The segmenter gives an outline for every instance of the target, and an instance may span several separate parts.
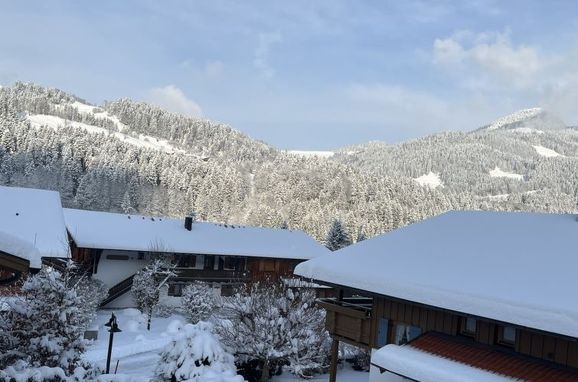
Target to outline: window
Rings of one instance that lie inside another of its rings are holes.
[[[406,344],[417,337],[422,334],[422,329],[418,327],[405,324],[399,322],[396,326],[395,333],[394,344],[401,345]]]
[[[506,345],[511,346],[515,345],[516,341],[516,328],[515,328],[511,326],[503,326],[505,327],[500,327],[499,334],[499,343]]]
[[[224,258],[224,270],[238,270],[239,263],[239,259],[240,258],[227,256],[227,257]]]
[[[168,289],[168,295],[171,296],[178,297],[182,296],[182,292],[184,288],[184,284],[178,283],[170,283]]]
[[[196,266],[196,256],[194,255],[180,255],[178,258],[178,267],[183,268],[195,268]]]
[[[475,336],[477,329],[477,321],[475,318],[471,317],[462,317],[461,322],[461,326],[460,330],[461,334],[469,336]]]
[[[380,348],[386,345],[388,341],[389,333],[389,320],[388,320],[384,318],[380,318],[378,324],[377,342],[377,346]]]

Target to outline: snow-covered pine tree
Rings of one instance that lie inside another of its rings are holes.
[[[195,281],[184,288],[181,300],[183,309],[186,313],[190,321],[194,324],[196,324],[200,321],[205,321],[210,317],[214,310],[216,304],[214,292],[208,283],[199,281]]]
[[[325,366],[329,343],[329,337],[324,328],[324,312],[315,305],[315,294],[313,290],[302,288],[290,288],[283,282],[275,283],[259,283],[242,288],[236,295],[223,299],[219,312],[220,316],[216,330],[223,342],[235,355],[240,363],[256,363],[259,370],[261,370],[260,381],[268,381],[271,373],[281,364],[289,364],[288,369],[295,374],[304,377],[308,376]]]
[[[332,224],[327,234],[325,242],[326,247],[332,251],[338,250],[351,244],[352,242],[350,237],[343,224],[340,220],[335,219]]]
[[[85,342],[83,338],[84,331],[95,313],[95,304],[85,304],[85,296],[82,292],[87,289],[79,288],[80,282],[74,268],[70,262],[63,273],[49,267],[45,267],[37,274],[28,278],[22,288],[23,298],[12,302],[8,318],[8,327],[17,339],[14,349],[21,354],[20,360],[25,362],[32,367],[41,367],[62,368],[66,375],[72,375],[78,367],[88,368],[81,360],[81,356],[85,349]]]
[[[138,308],[147,316],[147,330],[150,330],[151,321],[154,309],[159,302],[160,294],[160,290],[167,282],[171,278],[175,276],[174,270],[175,266],[165,259],[157,258],[135,274],[131,290]]]
[[[237,374],[233,356],[225,351],[221,344],[212,332],[212,326],[204,321],[195,325],[189,324],[184,326],[161,352],[159,361],[155,370],[155,382],[173,381],[202,382],[209,380],[213,382],[243,382],[243,378]]]

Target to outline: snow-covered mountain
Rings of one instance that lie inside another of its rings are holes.
[[[495,130],[510,130],[523,133],[530,133],[532,132],[541,133],[545,130],[558,130],[566,128],[566,126],[560,119],[541,108],[532,108],[528,109],[524,109],[500,118],[496,120],[487,126],[483,127],[482,130],[490,131]]]
[[[31,84],[18,84],[0,89],[0,184],[60,190],[65,206],[102,210],[134,212],[157,215],[181,216],[193,209],[201,219],[242,224],[289,227],[303,229],[322,240],[334,218],[342,219],[350,233],[362,231],[369,236],[451,209],[505,209],[551,211],[573,211],[578,185],[578,130],[560,128],[548,114],[537,110],[520,112],[486,127],[469,133],[459,132],[438,134],[395,145],[374,142],[329,152],[283,151],[251,138],[228,126],[210,121],[181,116],[144,103],[123,99],[96,106],[64,92]]]

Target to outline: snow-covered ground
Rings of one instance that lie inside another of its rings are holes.
[[[332,151],[315,151],[295,150],[289,150],[288,153],[291,154],[304,157],[315,157],[328,158],[334,156],[335,153]]]
[[[492,177],[509,178],[518,180],[522,180],[523,179],[523,175],[514,173],[507,172],[502,170],[498,167],[496,166],[494,169],[489,171],[489,175]]]
[[[151,379],[159,358],[159,354],[172,337],[187,322],[182,316],[176,315],[167,318],[153,317],[151,331],[146,331],[146,321],[143,315],[136,309],[124,309],[115,311],[119,328],[123,331],[115,334],[111,360],[111,372],[113,374],[118,360],[118,367],[117,374],[128,375],[127,382],[145,382]],[[84,356],[86,360],[95,363],[104,369],[106,364],[109,335],[104,325],[110,318],[112,310],[100,310],[94,325],[98,328],[98,338],[88,348]],[[350,382],[368,382],[370,373],[353,371],[347,364],[338,370],[338,379]],[[272,382],[297,382],[302,380],[287,372],[280,376],[273,377]],[[329,375],[321,375],[310,380],[314,382],[324,382],[329,380]]]
[[[416,182],[423,186],[427,186],[433,189],[434,189],[439,186],[443,187],[442,181],[437,173],[430,172],[426,174],[414,179]]]
[[[96,134],[102,133],[104,134],[111,135],[124,142],[135,146],[162,151],[170,153],[185,153],[185,151],[170,144],[168,141],[145,135],[140,135],[136,137],[120,132],[111,132],[104,128],[79,122],[71,121],[55,116],[39,114],[33,114],[28,116],[31,126],[35,128],[47,127],[56,130],[60,128],[69,126],[70,127],[81,129],[89,133]]]
[[[539,155],[546,157],[555,157],[564,156],[551,149],[538,145],[533,145],[534,148]]]

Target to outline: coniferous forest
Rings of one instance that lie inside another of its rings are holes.
[[[329,157],[289,153],[253,139],[224,124],[181,116],[144,103],[123,99],[95,107],[70,93],[26,83],[17,83],[11,87],[0,88],[0,184],[58,190],[66,207],[180,217],[193,211],[200,220],[301,229],[322,241],[337,218],[352,237],[369,237],[451,209],[483,209],[525,211],[570,212],[575,211],[578,183],[578,129],[534,123],[532,128],[523,128],[523,120],[494,129],[484,128],[469,132],[442,133],[399,144],[376,142],[339,149]]]

